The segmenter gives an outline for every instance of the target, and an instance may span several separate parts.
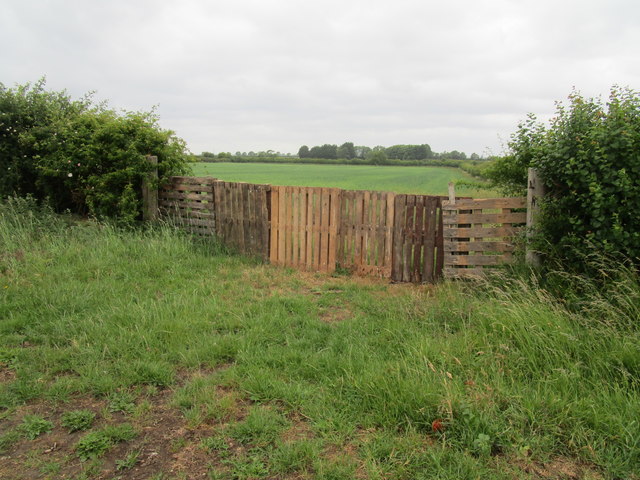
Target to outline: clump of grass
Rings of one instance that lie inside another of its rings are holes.
[[[13,445],[19,441],[20,437],[20,433],[17,429],[12,429],[0,434],[0,453],[3,453],[9,450]]]
[[[274,442],[286,427],[288,423],[285,417],[270,407],[264,406],[256,406],[251,408],[246,418],[241,422],[231,425],[228,430],[228,434],[237,441],[244,444],[251,444],[259,447],[263,447]]]
[[[29,440],[33,440],[42,434],[50,432],[54,427],[53,423],[38,415],[25,415],[22,422],[17,429]]]
[[[76,443],[75,448],[77,455],[84,461],[101,456],[106,451],[117,443],[132,440],[136,435],[134,428],[129,424],[122,424],[120,425],[107,426],[99,430],[87,434]]]
[[[89,410],[75,410],[66,412],[62,415],[61,422],[62,426],[66,427],[70,433],[89,429],[92,425],[96,417],[95,413]]]
[[[108,409],[110,413],[120,412],[130,414],[134,411],[136,406],[135,401],[135,395],[129,392],[125,391],[117,391],[109,395],[108,402]]]

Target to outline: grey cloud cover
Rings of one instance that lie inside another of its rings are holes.
[[[554,110],[554,101],[564,99],[574,86],[585,95],[607,95],[612,84],[640,87],[640,3],[632,0],[594,1],[524,1],[489,0],[442,2],[409,0],[383,1],[284,0],[184,1],[3,0],[0,21],[0,41],[3,46],[0,79],[6,86],[33,81],[46,74],[50,89],[67,89],[74,97],[96,89],[98,99],[108,99],[112,106],[129,110],[148,109],[157,104],[163,127],[175,130],[194,152],[271,149],[294,153],[301,144],[341,143],[347,141],[373,146],[401,143],[429,143],[435,151],[455,149],[480,153],[499,153],[519,120],[531,111],[546,119]]]

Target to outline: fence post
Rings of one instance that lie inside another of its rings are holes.
[[[152,221],[157,219],[158,213],[158,187],[157,183],[158,177],[158,173],[157,166],[158,160],[157,156],[147,156],[146,159],[153,167],[151,171],[147,173],[143,180],[142,190],[143,204],[143,221]]]
[[[455,185],[453,182],[449,182],[448,185],[448,190],[449,204],[451,205],[455,205]]]
[[[541,257],[539,253],[531,248],[530,242],[535,234],[540,208],[540,203],[545,194],[545,190],[543,182],[535,168],[528,168],[527,209],[527,214],[526,218],[527,234],[526,263],[536,268],[541,265]]]

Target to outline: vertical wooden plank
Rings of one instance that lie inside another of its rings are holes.
[[[386,213],[386,193],[378,192],[377,200],[375,234],[376,242],[376,261],[377,271],[380,276],[383,272],[385,256],[385,235]]]
[[[270,186],[262,186],[259,203],[260,207],[261,237],[260,246],[261,244],[262,258],[266,261],[268,261],[270,253],[270,207],[271,205]]]
[[[283,259],[284,265],[289,266],[291,265],[291,251],[292,229],[292,214],[291,210],[292,194],[292,187],[286,185],[284,188],[285,195],[284,196],[285,199],[283,212],[284,216],[284,223],[285,227],[284,234],[284,254]]]
[[[321,210],[320,217],[321,221],[320,223],[321,227],[320,248],[320,271],[325,273],[328,269],[328,250],[329,244],[328,240],[329,232],[329,201],[330,189],[322,188],[320,192],[321,194]]]
[[[392,255],[392,272],[391,277],[393,282],[401,282],[403,266],[402,262],[403,242],[403,229],[406,216],[406,203],[407,195],[401,194],[403,195],[396,195],[394,201],[394,225],[393,232]]]
[[[338,228],[338,219],[340,218],[341,196],[341,189],[333,188],[330,193],[329,214],[329,227],[328,260],[328,271],[331,272],[335,271],[336,265]]]
[[[437,221],[436,246],[436,262],[434,274],[434,280],[437,280],[443,276],[444,264],[444,226],[443,222],[444,212],[442,208],[442,200],[438,198],[436,203]]]
[[[312,206],[311,205],[312,227],[312,267],[314,270],[318,270],[320,265],[320,248],[319,244],[320,240],[320,225],[321,203],[320,189],[314,187],[310,187],[309,196]]]
[[[422,268],[424,237],[424,230],[425,196],[420,195],[415,197],[415,214],[414,229],[413,256],[411,272],[411,281],[415,283],[420,283],[422,280]]]
[[[422,281],[425,282],[433,283],[435,279],[434,274],[436,258],[435,259],[436,254],[437,218],[437,208],[439,199],[435,197],[430,197],[426,199],[425,206],[425,217],[426,221],[425,230],[423,269]]]
[[[358,270],[362,267],[363,261],[362,262],[363,250],[363,215],[364,195],[362,191],[355,191],[354,214],[354,265]]]
[[[395,215],[396,195],[393,193],[387,193],[386,204],[386,210],[384,252],[384,259],[385,271],[388,271],[388,276],[392,277],[393,253],[393,243],[395,227]]]
[[[300,195],[300,187],[291,187],[291,220],[292,224],[291,257],[290,266],[297,267],[299,266],[299,240],[300,234],[299,230],[300,226],[299,221],[299,213],[300,207],[299,203]]]
[[[411,263],[415,232],[414,227],[415,205],[415,195],[407,195],[407,199],[405,213],[405,220],[403,240],[402,261],[403,262],[402,269],[402,282],[411,282]]]
[[[246,184],[247,194],[247,205],[248,219],[246,223],[245,234],[245,242],[248,238],[248,250],[251,255],[257,255],[258,251],[256,240],[257,235],[256,222],[255,208],[256,192],[257,186],[252,184]]]
[[[345,243],[346,233],[345,228],[346,224],[345,219],[346,205],[346,199],[348,192],[343,190],[341,193],[340,209],[338,214],[337,237],[337,242],[336,263],[342,266],[342,267],[346,267],[345,256]]]
[[[307,213],[306,196],[305,188],[300,186],[298,196],[299,226],[298,225],[299,258],[298,263],[300,268],[304,269],[306,265],[306,252],[307,244],[306,217]]]
[[[343,227],[347,229],[345,237],[344,256],[344,263],[351,268],[355,265],[354,258],[354,237],[355,233],[354,228],[355,202],[355,191],[347,191],[343,198],[344,217],[343,221],[345,225]]]
[[[304,193],[306,205],[306,223],[305,227],[306,235],[306,245],[305,264],[307,269],[309,270],[313,269],[314,263],[314,205],[313,190],[309,187],[304,187]]]
[[[278,256],[280,265],[286,265],[286,237],[287,233],[286,228],[286,201],[287,194],[285,186],[279,186],[279,209],[278,207],[279,221]]]
[[[369,190],[364,192],[363,206],[362,229],[363,236],[362,259],[362,266],[366,268],[370,264],[371,246],[371,236],[370,234],[371,222],[372,194]]]
[[[238,248],[241,253],[248,253],[248,242],[246,236],[246,225],[248,218],[248,184],[244,183],[236,183],[237,188],[239,205],[237,221],[238,223]]]
[[[270,218],[270,239],[269,243],[270,249],[270,262],[276,266],[278,263],[278,249],[279,209],[279,187],[271,187],[271,211]]]

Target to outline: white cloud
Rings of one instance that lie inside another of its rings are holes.
[[[487,147],[497,154],[518,121],[531,111],[543,117],[553,112],[555,100],[564,99],[574,86],[587,95],[606,95],[612,84],[640,86],[640,70],[636,52],[640,37],[640,4],[633,1],[461,0],[457,2],[354,0],[348,2],[332,0],[286,2],[282,0],[237,0],[233,2],[181,1],[127,1],[25,0],[4,5],[0,25],[0,41],[5,46],[0,67],[0,80],[7,86],[47,76],[50,89],[67,89],[75,96],[93,90],[117,108],[148,109],[158,104],[163,125],[185,138],[193,151],[248,150],[271,149],[295,152],[301,144],[339,143],[349,140],[359,144],[430,143],[435,151],[455,149],[482,153]]]

